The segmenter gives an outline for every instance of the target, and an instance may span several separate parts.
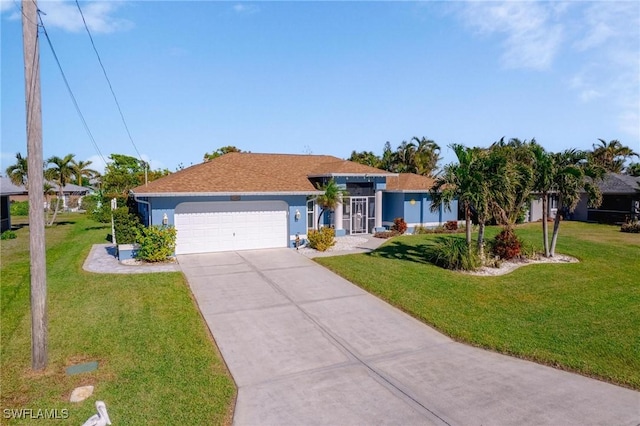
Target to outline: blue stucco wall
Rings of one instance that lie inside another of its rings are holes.
[[[383,194],[383,225],[389,226],[395,218],[402,217],[409,226],[409,231],[411,232],[415,224],[422,224],[428,226],[437,226],[451,220],[457,220],[457,199],[451,203],[451,211],[447,211],[441,206],[437,211],[431,211],[431,197],[429,193],[398,193],[390,192]]]
[[[230,196],[209,196],[203,197],[182,196],[178,197],[137,197],[140,199],[150,202],[151,214],[149,223],[149,219],[146,205],[139,203],[139,210],[147,222],[144,222],[151,225],[161,225],[164,215],[167,215],[169,225],[174,225],[174,215],[176,207],[181,203],[190,202],[232,201]],[[259,196],[251,196],[241,196],[238,201],[283,201],[288,204],[289,216],[289,226],[290,246],[294,247],[296,234],[303,236],[307,233],[306,214],[306,195],[278,196],[273,195]],[[296,210],[300,211],[300,219],[296,221],[295,216]]]
[[[383,225],[385,221],[386,222],[392,222],[395,218],[404,216],[403,204],[404,200],[402,193],[383,193],[383,213],[382,217]]]

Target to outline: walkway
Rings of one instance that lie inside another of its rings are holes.
[[[240,425],[279,425],[318,424],[335,425],[391,424],[488,425],[636,425],[640,423],[640,393],[581,376],[457,343],[365,292],[293,250],[267,250],[179,256],[179,261],[203,315],[238,386],[238,395],[234,423]]]
[[[116,247],[112,244],[94,244],[90,252],[83,265],[83,269],[89,272],[102,273],[127,274],[142,273],[167,272],[175,272],[181,270],[180,265],[176,263],[146,264],[147,265],[127,265],[120,263],[116,257]]]

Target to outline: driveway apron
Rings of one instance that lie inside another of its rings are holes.
[[[385,303],[291,249],[274,249],[178,256],[179,261],[202,313],[238,386],[234,423],[238,425],[368,425],[372,424],[421,425],[636,425],[640,424],[640,393],[585,377],[458,343]]]

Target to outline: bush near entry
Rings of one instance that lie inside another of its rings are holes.
[[[333,228],[325,227],[318,230],[310,230],[307,235],[309,247],[315,249],[319,251],[325,251],[334,245],[335,245],[335,231]]]
[[[149,227],[142,227],[137,238],[140,247],[136,258],[149,262],[162,262],[173,256],[175,251],[176,235],[176,229],[172,226],[153,226]]]

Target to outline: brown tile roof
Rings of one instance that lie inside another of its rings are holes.
[[[309,176],[324,176],[357,174],[394,175],[382,170],[330,156],[322,155],[259,154],[255,153],[229,153],[210,161],[190,167],[133,189],[135,194],[219,193],[255,193],[294,192],[311,193],[318,191],[309,180]]]
[[[397,176],[387,178],[386,191],[426,191],[430,190],[434,183],[434,179],[421,175],[410,173],[402,173]]]

